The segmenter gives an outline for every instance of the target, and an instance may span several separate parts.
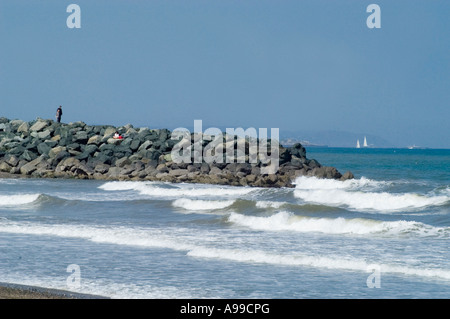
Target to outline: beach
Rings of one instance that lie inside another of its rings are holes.
[[[4,283],[0,283],[0,299],[99,299],[103,299],[106,297],[85,294],[81,294],[73,292],[61,290],[51,289],[39,287],[30,286],[13,284]]]
[[[450,264],[448,244],[450,234],[448,161],[450,156],[449,150],[351,149],[316,148],[309,150],[313,157],[343,170],[352,169],[355,173],[355,179],[343,181],[304,176],[295,179],[295,188],[276,188],[145,181],[120,181],[53,178],[0,178],[0,282],[19,284],[23,286],[3,286],[2,293],[6,298],[81,298],[80,294],[107,297],[113,299],[155,299],[254,298],[258,299],[325,298],[449,298]],[[77,268],[79,288],[74,289],[66,282]]]

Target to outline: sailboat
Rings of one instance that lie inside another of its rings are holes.
[[[365,135],[364,140],[363,147],[368,147],[366,136]]]
[[[360,142],[358,138],[356,148],[360,148]]]

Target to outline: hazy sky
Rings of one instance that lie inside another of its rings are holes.
[[[63,122],[83,121],[89,124],[133,125],[160,128],[192,127],[194,119],[202,119],[204,127],[280,128],[280,133],[284,130],[335,130],[377,135],[399,146],[415,145],[450,148],[450,1],[380,1],[342,0],[338,1],[264,0],[126,0],[46,0],[40,1],[0,0],[0,115],[13,119],[33,120],[37,117],[54,119],[56,107],[63,104]],[[373,2],[381,7],[381,29],[368,29],[366,7]],[[73,3],[81,7],[81,28],[68,29],[66,7]]]

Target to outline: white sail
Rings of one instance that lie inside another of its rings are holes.
[[[364,139],[363,147],[368,147],[367,140],[365,136]]]
[[[360,143],[358,138],[356,148],[360,148]]]

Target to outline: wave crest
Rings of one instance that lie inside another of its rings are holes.
[[[0,195],[0,207],[4,206],[11,207],[24,205],[29,204],[34,202],[39,199],[40,194],[22,194],[18,195]]]
[[[299,216],[289,212],[283,211],[267,217],[255,216],[248,216],[232,212],[228,218],[228,221],[237,225],[244,226],[254,230],[275,231],[315,232],[331,234],[354,234],[361,235],[381,233],[390,234],[413,233],[426,236],[440,236],[449,234],[450,228],[443,228],[435,227],[414,221],[379,221],[370,219],[360,218],[347,219],[342,217],[334,218],[323,218]]]
[[[237,187],[199,184],[167,184],[147,182],[112,181],[114,182],[108,182],[98,187],[107,191],[119,191],[132,190],[137,192],[141,195],[160,197],[164,198],[171,197],[181,197],[185,196],[192,197],[218,197],[222,196],[229,197],[237,197],[249,194],[255,190],[248,187]]]
[[[301,177],[296,180],[296,186],[294,192],[294,196],[301,199],[306,202],[311,203],[336,207],[345,207],[350,209],[368,211],[384,211],[391,212],[396,211],[420,209],[431,206],[439,206],[448,203],[450,200],[449,196],[441,195],[424,195],[413,193],[394,193],[374,191],[386,186],[385,182],[379,182],[368,179],[351,180],[343,181],[320,179],[313,177]]]
[[[186,198],[182,198],[174,201],[172,204],[175,207],[183,208],[183,209],[195,211],[212,210],[223,209],[228,207],[234,204],[235,200],[194,200]]]

